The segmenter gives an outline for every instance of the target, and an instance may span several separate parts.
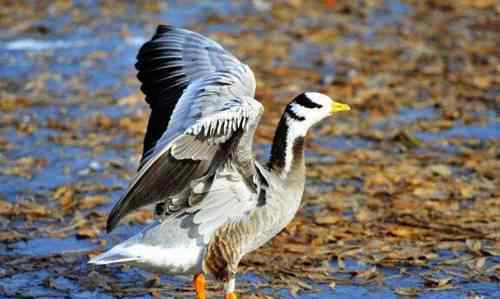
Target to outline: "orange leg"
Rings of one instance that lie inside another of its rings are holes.
[[[325,7],[330,8],[334,7],[335,6],[335,2],[337,1],[334,0],[324,0],[323,3]]]
[[[226,293],[224,297],[224,299],[237,299],[237,297],[235,293],[233,292],[229,292],[231,293]]]
[[[195,275],[193,279],[193,284],[195,289],[196,295],[196,299],[206,299],[205,290],[205,278],[203,274],[204,273],[199,273]]]
[[[224,290],[225,292],[224,299],[237,299],[237,297],[235,293],[234,294],[235,285],[235,281],[234,277],[230,279],[224,284]]]

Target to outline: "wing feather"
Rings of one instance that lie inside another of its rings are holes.
[[[144,141],[143,155],[141,165],[151,156],[152,150],[158,140],[163,134],[168,126],[173,111],[184,91],[191,83],[198,79],[219,71],[227,71],[235,73],[241,72],[240,68],[245,68],[244,76],[238,75],[248,96],[253,97],[255,89],[255,80],[252,72],[235,57],[214,41],[194,32],[165,25],[159,25],[152,39],[143,45],[138,53],[136,67],[138,71],[138,78],[142,83],[141,89],[146,96],[146,101],[150,104],[152,111]],[[154,110],[161,110],[163,117],[159,118],[154,115]]]
[[[211,180],[206,181],[202,181],[192,187],[190,196],[201,196],[203,199],[192,206],[185,206],[177,211],[194,214],[193,218],[194,228],[199,235],[203,236],[204,241],[208,242],[213,233],[224,224],[241,220],[249,215],[258,205],[258,200],[260,192],[260,187],[256,190],[250,187],[246,182],[242,174],[238,172],[234,165],[229,164],[219,169]],[[178,204],[186,204],[186,202],[178,202]]]
[[[192,182],[210,175],[209,171],[213,171],[229,157],[227,150],[234,147],[242,137],[248,135],[252,137],[263,110],[262,105],[253,99],[255,91],[255,78],[250,68],[241,62],[215,42],[191,31],[165,26],[159,26],[154,37],[140,49],[136,65],[139,79],[142,83],[141,89],[146,95],[146,100],[152,109],[144,142],[143,156],[139,170],[124,196],[116,204],[108,216],[107,230],[111,231],[126,214],[135,209],[149,204],[167,200],[167,208],[180,211],[190,202],[194,205],[205,201],[201,198],[190,200],[177,196],[187,189]],[[251,144],[245,143],[246,150],[251,152]],[[248,131],[250,122],[254,125]]]

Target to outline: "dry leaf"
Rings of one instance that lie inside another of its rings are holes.
[[[448,177],[452,175],[453,174],[451,170],[447,165],[441,164],[436,164],[438,165],[433,165],[429,167],[429,169],[433,174],[438,175],[445,177]]]
[[[395,291],[398,294],[404,296],[417,296],[421,289],[413,287],[409,287],[407,288],[396,288]]]
[[[152,212],[148,210],[139,210],[129,214],[126,218],[127,219],[130,221],[135,222],[142,224],[144,224],[151,220],[153,216]]]
[[[97,237],[99,233],[99,232],[96,228],[92,227],[82,227],[77,230],[76,237],[80,239],[93,238]]]
[[[480,253],[482,246],[481,241],[479,240],[475,240],[467,239],[466,241],[466,245],[468,249],[472,252],[476,254],[480,254]]]
[[[87,209],[97,207],[95,206],[101,205],[107,202],[107,198],[105,196],[99,195],[96,195],[92,196],[87,196],[81,199],[79,203],[79,208],[83,209]]]
[[[6,201],[2,200],[0,200],[0,215],[11,215],[13,211],[13,205],[10,203]]]
[[[55,190],[53,195],[55,199],[59,201],[60,205],[62,206],[64,210],[69,210],[73,208],[76,204],[75,200],[74,199],[74,190],[72,187],[68,186],[63,186],[61,187],[60,187]]]

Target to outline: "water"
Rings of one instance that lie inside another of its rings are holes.
[[[96,245],[87,240],[80,240],[74,237],[70,237],[65,239],[49,238],[37,238],[25,241],[21,241],[7,246],[6,253],[10,252],[15,255],[32,256],[49,256],[57,254],[66,254],[83,253],[95,249]]]
[[[500,139],[500,122],[494,121],[482,126],[457,124],[457,125],[450,129],[441,131],[436,133],[424,132],[419,132],[415,134],[417,138],[428,141],[437,141],[454,138],[473,139],[483,141],[492,140],[496,140]]]
[[[434,119],[439,116],[435,108],[431,107],[427,107],[419,109],[409,108],[404,108],[399,111],[395,116],[389,117],[375,127],[381,128],[396,127],[407,124],[411,124],[416,122],[422,120]]]

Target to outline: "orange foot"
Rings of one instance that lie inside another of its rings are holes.
[[[205,279],[203,273],[199,273],[195,275],[193,279],[193,284],[195,289],[196,295],[196,299],[206,299],[205,290]]]
[[[226,293],[224,297],[224,299],[237,299],[237,297],[235,293],[231,292],[230,293]]]
[[[334,7],[336,3],[335,2],[337,1],[333,0],[324,0],[323,3],[325,7],[330,8]]]

